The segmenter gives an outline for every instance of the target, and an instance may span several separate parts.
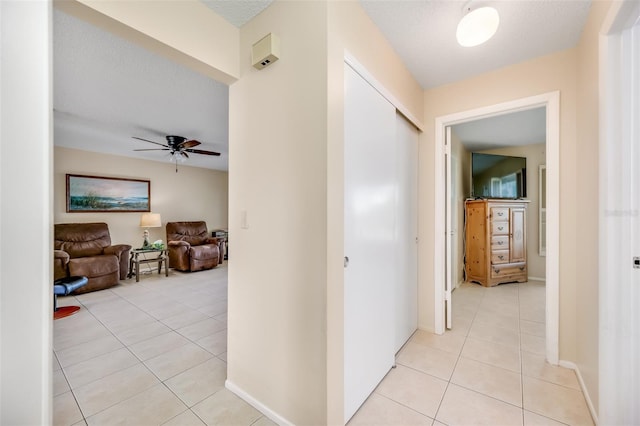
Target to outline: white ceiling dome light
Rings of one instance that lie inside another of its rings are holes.
[[[457,27],[456,35],[458,43],[464,47],[471,47],[479,45],[489,40],[496,32],[498,28],[500,19],[496,8],[486,6],[480,7],[472,0],[465,4],[463,11],[464,15]]]

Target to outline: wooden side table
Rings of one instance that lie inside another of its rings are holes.
[[[131,278],[134,274],[136,277],[136,282],[139,282],[140,272],[140,264],[146,264],[154,262],[158,262],[158,273],[161,274],[163,263],[164,263],[165,274],[168,278],[168,255],[166,249],[134,249],[130,251],[131,255],[129,265],[129,273],[127,278]],[[145,254],[157,254],[157,256],[148,259]],[[139,258],[140,254],[143,254],[142,258]]]
[[[210,233],[212,237],[217,238],[222,241],[223,254],[223,258],[224,260],[228,260],[228,232],[225,230],[214,230]]]

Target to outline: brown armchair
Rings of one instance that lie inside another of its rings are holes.
[[[107,288],[118,284],[119,280],[125,280],[128,270],[129,252],[132,246],[123,244],[112,245],[107,223],[70,223],[70,224],[54,224],[54,280],[70,276],[87,276],[88,284],[74,291],[74,294],[83,293]]]
[[[166,225],[167,243],[169,258],[169,266],[177,270],[184,271],[196,271],[214,268],[219,264],[223,262],[223,254],[222,241],[216,238],[209,237],[207,227],[205,221],[196,221],[192,222],[168,222]]]

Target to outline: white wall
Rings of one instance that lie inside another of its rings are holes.
[[[51,205],[52,201],[50,176],[52,172],[51,113],[51,3],[42,1],[1,1],[0,6],[0,82],[1,86],[0,105],[1,122],[0,170],[0,425],[38,425],[51,424],[52,314]]]
[[[165,224],[171,221],[181,221],[204,220],[209,230],[228,228],[228,172],[180,165],[176,174],[174,164],[167,162],[148,161],[125,157],[66,148],[56,147],[54,153],[54,223],[91,222],[107,222],[113,244],[129,244],[133,247],[141,247],[143,229],[139,226],[141,213],[66,213],[66,174],[74,174],[150,180],[151,190],[151,211],[161,214],[162,228],[149,228],[151,242],[160,239],[166,241]]]

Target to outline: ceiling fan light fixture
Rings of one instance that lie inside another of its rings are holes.
[[[197,154],[216,156],[220,156],[219,152],[210,151],[192,148],[201,144],[201,142],[192,139],[190,140],[181,136],[167,135],[166,137],[167,143],[165,144],[134,136],[132,138],[153,144],[163,148],[154,148],[134,149],[134,151],[168,151],[166,158],[170,163],[175,163],[176,167],[176,173],[178,170],[178,163],[183,163],[189,158],[189,154],[186,152]]]
[[[183,163],[186,161],[187,157],[185,157],[182,152],[177,151],[175,151],[168,154],[168,161],[172,163]]]
[[[466,13],[457,26],[456,37],[459,44],[464,47],[471,47],[479,45],[489,40],[496,32],[498,28],[500,19],[496,8],[486,6],[475,8],[472,7],[472,1],[464,6]]]

